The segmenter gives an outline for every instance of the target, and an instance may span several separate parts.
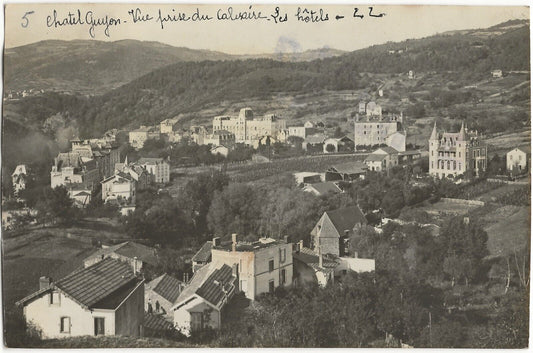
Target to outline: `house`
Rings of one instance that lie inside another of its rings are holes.
[[[370,102],[366,104],[366,115],[369,116],[382,116],[382,107],[373,101],[370,101]]]
[[[100,174],[94,159],[87,157],[82,157],[79,152],[66,152],[64,153],[59,153],[55,159],[50,173],[51,179],[51,187],[55,188],[59,186],[67,186],[71,184],[79,184],[78,187],[94,190],[100,179]]]
[[[491,73],[492,77],[495,78],[502,78],[503,76],[503,71],[499,69],[495,70],[492,70]]]
[[[170,166],[169,162],[165,159],[161,158],[143,158],[145,157],[139,159],[136,163],[136,165],[145,168],[149,173],[153,175],[156,183],[168,183],[170,180]]]
[[[309,122],[309,121],[304,124],[304,126],[289,126],[288,129],[288,136],[292,136],[299,137],[303,139],[304,139],[308,136],[314,134],[316,131],[313,124],[313,123]]]
[[[238,290],[242,291],[248,299],[254,300],[259,294],[272,292],[279,287],[285,287],[291,285],[293,272],[292,263],[292,245],[285,240],[275,240],[271,238],[261,238],[257,241],[251,242],[237,241],[237,234],[233,234],[231,242],[220,242],[214,237],[211,253],[213,263],[223,263],[229,266],[237,265],[237,272],[239,279],[237,286]]]
[[[76,139],[71,141],[71,151],[74,153],[78,153],[83,158],[94,160],[99,173],[99,180],[103,179],[112,175],[116,164],[120,161],[120,147],[115,143],[105,139],[83,140]]]
[[[215,329],[220,329],[222,322],[222,310],[234,294],[237,289],[238,283],[238,278],[236,266],[231,267],[226,264],[213,262],[203,267],[196,271],[188,286],[185,287],[172,307],[175,328],[185,335],[189,336],[195,331],[208,328]]]
[[[128,164],[127,155],[123,163],[115,163],[115,174],[121,172],[128,174],[132,177],[135,182],[135,189],[139,191],[147,188],[155,182],[155,177],[144,167],[139,165],[133,164]]]
[[[311,184],[308,184],[303,187],[303,191],[309,192],[314,194],[317,196],[319,196],[331,194],[337,194],[342,192],[342,191],[336,183],[329,181],[328,182],[324,182]]]
[[[338,138],[328,138],[324,140],[323,147],[323,153],[328,153],[349,152],[354,152],[354,141],[346,136]]]
[[[409,164],[418,160],[421,158],[421,152],[417,150],[412,150],[408,151],[398,152],[398,163],[402,165]]]
[[[235,142],[250,145],[255,141],[262,136],[271,136],[276,139],[278,138],[278,134],[284,130],[286,130],[286,121],[273,114],[268,114],[260,118],[254,117],[254,114],[251,108],[242,108],[237,116],[217,116],[213,118],[213,132],[221,130],[227,130],[235,135]]]
[[[178,121],[177,117],[172,119],[166,119],[160,122],[160,133],[162,134],[171,135],[177,130],[178,126]]]
[[[529,170],[531,163],[531,150],[530,146],[525,146],[521,147],[518,147],[506,153],[506,167],[508,172],[515,174],[520,174]]]
[[[340,180],[347,181],[351,181],[359,179],[364,179],[366,173],[368,169],[367,165],[360,161],[356,161],[352,162],[349,162],[332,166],[326,171],[325,178],[326,181],[336,181]]]
[[[69,198],[73,199],[75,207],[84,208],[90,203],[91,199],[91,191],[87,189],[79,189],[73,188],[68,190]]]
[[[144,281],[127,263],[108,258],[88,267],[73,272],[61,279],[54,282],[49,278],[41,276],[39,290],[17,302],[17,305],[22,306],[25,319],[28,325],[33,325],[41,331],[43,339],[64,338],[89,335],[93,336],[108,335],[140,336],[144,315]]]
[[[12,174],[12,182],[14,194],[17,195],[20,191],[25,189],[26,187],[26,183],[28,175],[26,165],[18,165]]]
[[[398,148],[402,145],[402,141],[405,136],[405,132],[403,133],[403,137],[395,134],[403,129],[403,114],[398,115],[390,114],[386,116],[366,113],[368,114],[362,118],[357,113],[354,124],[354,142],[355,146],[362,146],[368,148],[373,146],[386,144],[390,146],[389,143],[396,144]],[[375,114],[380,109],[376,109]],[[405,146],[403,148],[405,151]]]
[[[391,147],[386,146],[379,148],[367,156],[367,157],[364,161],[368,168],[368,170],[375,171],[385,171],[399,164],[398,157],[398,151]]]
[[[214,243],[217,244],[220,240],[220,238],[216,237],[211,241],[207,241],[198,251],[192,258],[192,268],[193,274],[198,269],[203,266],[211,262],[211,251]]]
[[[450,133],[444,132],[440,134],[437,133],[436,122],[429,140],[429,174],[434,177],[444,178],[445,177],[454,177],[465,174],[467,171],[471,171],[473,175],[478,176],[487,169],[487,146],[484,140],[475,132],[469,132],[466,126],[463,123],[459,132],[455,133]]]
[[[214,155],[220,155],[224,157],[227,157],[229,153],[229,148],[224,146],[216,146],[212,148],[211,148],[210,152]]]
[[[393,148],[399,152],[402,152],[406,150],[406,136],[405,132],[401,131],[397,131],[392,133],[387,136],[385,141],[386,145]]]
[[[129,142],[132,147],[136,149],[141,149],[146,141],[150,139],[160,139],[160,132],[156,128],[148,126],[141,125],[138,129],[130,131],[129,134]]]
[[[307,136],[305,139],[302,143],[302,149],[309,152],[318,152],[322,153],[323,151],[324,146],[324,142],[327,138],[327,136],[322,133],[318,134]]]
[[[226,130],[217,130],[212,133],[204,138],[203,144],[207,145],[211,144],[214,147],[219,146],[223,146],[229,148],[234,148],[235,144],[235,134],[232,133]]]
[[[313,250],[303,246],[303,241],[299,241],[296,245],[293,255],[294,263],[294,277],[293,284],[298,285],[313,282],[319,284],[322,288],[334,282],[335,278],[346,274],[349,272],[370,272],[375,271],[375,259],[365,259],[354,257],[339,257],[332,254],[322,254]]]
[[[298,173],[293,173],[293,175],[295,179],[296,185],[304,184],[317,183],[318,183],[324,180],[324,174],[322,173],[308,172],[296,172]]]
[[[184,283],[166,273],[145,284],[145,312],[152,314],[158,314],[172,321],[173,317],[172,307],[176,301],[184,287]]]
[[[134,180],[131,175],[123,172],[119,172],[103,180],[101,183],[102,187],[101,194],[102,192],[102,201],[107,202],[110,200],[121,200],[128,201],[135,204],[136,188],[136,184]]]
[[[330,211],[326,211],[319,220],[311,232],[311,246],[316,254],[330,254],[338,256],[343,256],[348,253],[346,245],[350,237],[353,233],[356,225],[363,225],[367,223],[365,216],[358,206],[354,206]]]
[[[84,267],[88,267],[107,258],[113,258],[127,263],[137,272],[142,271],[147,266],[157,266],[158,260],[156,249],[134,242],[129,241],[110,246],[104,246],[88,257],[83,260]]]
[[[208,134],[208,132],[205,126],[191,126],[189,130],[190,139],[195,143],[199,145],[204,145],[205,143],[204,141]]]
[[[413,70],[409,70],[408,74],[408,78],[410,79],[414,79],[415,77],[414,71]]]
[[[312,250],[303,246],[300,242],[293,254],[294,272],[293,284],[297,286],[303,285],[307,283],[317,283],[322,287],[334,282],[335,269],[338,265],[337,261],[334,260],[321,254],[317,254]]]

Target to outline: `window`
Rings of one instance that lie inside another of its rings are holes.
[[[269,272],[275,271],[274,270],[274,260],[272,259],[270,260],[269,261]]]
[[[284,269],[282,269],[281,274],[280,284],[282,285],[286,283],[286,270]]]
[[[273,293],[275,288],[274,285],[274,280],[270,280],[269,283],[269,293]]]
[[[280,262],[282,263],[286,261],[286,249],[280,249]]]
[[[60,332],[63,333],[70,333],[70,317],[61,317],[60,320]]]
[[[59,305],[60,303],[60,293],[58,292],[52,292],[50,295],[50,300],[49,304],[52,305]]]
[[[105,335],[105,318],[101,317],[95,317],[94,320],[94,332],[95,336],[101,335]]]

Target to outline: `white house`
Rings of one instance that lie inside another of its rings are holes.
[[[222,322],[222,309],[236,292],[238,279],[236,266],[231,267],[221,263],[213,262],[198,269],[192,278],[188,286],[184,288],[172,308],[175,328],[185,335],[190,336],[194,331],[208,328],[215,329],[220,329]]]
[[[144,315],[144,280],[136,274],[128,264],[112,259],[106,259],[89,267],[71,273],[65,277],[55,282],[46,277],[41,277],[39,290],[16,303],[23,308],[23,313],[28,326],[34,326],[42,332],[42,337],[46,339],[55,338],[64,338],[89,335],[93,336],[108,335],[140,336]]]
[[[222,146],[214,146],[216,147],[212,147],[210,151],[213,155],[220,155],[224,157],[227,157],[229,153],[229,151],[228,147]]]
[[[18,165],[12,174],[12,182],[14,194],[17,195],[20,191],[25,189],[26,187],[27,176],[28,176],[26,165]]]
[[[133,130],[129,132],[129,141],[130,145],[136,149],[139,149],[143,147],[145,142],[150,139],[160,139],[160,132],[154,128],[149,126],[141,126],[139,129]]]
[[[495,78],[499,78],[503,77],[503,73],[501,69],[496,69],[498,70],[492,70],[491,73],[492,77]]]
[[[364,162],[368,167],[369,171],[385,171],[399,164],[398,157],[398,151],[391,147],[386,146],[379,148],[375,151],[368,155]]]
[[[530,146],[525,146],[523,147],[519,147],[507,152],[506,157],[506,167],[508,172],[520,173],[529,169],[530,164],[531,154],[531,150]]]
[[[136,165],[140,166],[146,169],[149,173],[153,175],[156,183],[165,183],[169,182],[170,178],[170,165],[166,159],[160,158],[140,158],[136,163]]]
[[[74,200],[74,205],[81,208],[84,208],[90,203],[91,199],[91,191],[88,189],[79,189],[73,188],[68,190],[69,197]]]
[[[119,172],[105,179],[101,182],[102,186],[102,199],[105,203],[109,200],[130,200],[133,204],[135,200],[136,190],[136,186],[133,177],[129,174],[123,172]]]
[[[293,273],[292,245],[285,240],[275,240],[271,238],[262,238],[254,242],[237,242],[237,234],[233,234],[231,242],[213,244],[211,252],[212,256],[212,262],[217,263],[223,263],[230,266],[237,265],[239,281],[238,285],[238,289],[244,293],[246,297],[253,300],[259,295],[263,293],[273,292],[277,287],[285,287],[291,285]]]
[[[404,132],[397,131],[392,133],[386,137],[386,142],[387,146],[391,147],[398,151],[399,152],[404,152],[406,149],[406,136]]]

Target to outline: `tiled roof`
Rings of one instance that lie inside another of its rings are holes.
[[[198,289],[196,293],[207,301],[216,306],[220,304],[226,295],[234,290],[234,283],[236,279],[232,273],[232,268],[225,264],[218,269],[216,269]]]
[[[156,331],[166,331],[173,330],[174,328],[172,324],[168,321],[164,319],[161,315],[146,313],[144,317],[144,321],[143,326],[148,329]]]
[[[370,156],[369,154],[365,160],[365,162],[368,161],[381,161],[383,160],[388,156],[384,154],[370,154]]]
[[[293,253],[293,258],[294,258],[308,265],[316,270],[330,270],[334,270],[339,264],[338,260],[328,257],[330,256],[323,255],[323,263],[321,268],[319,265],[319,258],[317,254],[312,250],[308,248],[303,247],[298,251]]]
[[[397,150],[392,147],[388,146],[383,146],[385,147],[380,147],[379,149],[384,151],[385,152],[389,154],[397,154],[398,152]]]
[[[211,257],[212,243],[213,245],[212,241],[207,241],[198,251],[192,258],[193,263],[194,262],[206,262],[210,261]]]
[[[236,243],[236,251],[251,252],[262,249],[286,243],[282,240],[277,240],[270,238],[261,238],[257,241],[251,242],[240,241]],[[232,250],[232,241],[225,241],[218,245],[214,247],[214,249],[230,251]]]
[[[201,297],[213,305],[219,307],[226,295],[234,291],[236,278],[232,273],[232,268],[225,264],[212,263],[209,264],[202,267],[196,271],[188,286],[184,289],[178,298],[177,303],[183,302],[195,294]]]
[[[356,206],[351,207],[338,209],[333,211],[329,211],[325,212],[333,224],[337,231],[339,235],[343,235],[345,230],[352,230],[356,224],[361,223],[366,224],[366,219],[360,208]]]
[[[124,262],[109,258],[107,258],[91,266],[73,272],[61,279],[52,283],[50,287],[38,291],[18,302],[18,304],[24,304],[28,301],[50,290],[56,288],[79,304],[87,308],[115,309],[142,280],[134,274],[130,265]]]
[[[152,287],[152,291],[153,291],[170,302],[170,303],[174,303],[178,298],[183,286],[183,283],[175,278],[165,273],[161,276],[148,283],[147,286]]]

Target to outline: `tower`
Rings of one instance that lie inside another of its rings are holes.
[[[438,166],[438,154],[439,142],[436,125],[435,121],[433,130],[428,142],[429,142],[429,174],[433,176],[438,176],[437,169],[439,169]]]
[[[456,143],[456,154],[457,170],[457,174],[465,174],[467,167],[467,150],[468,142],[467,135],[465,130],[464,123],[462,123],[461,128]]]

